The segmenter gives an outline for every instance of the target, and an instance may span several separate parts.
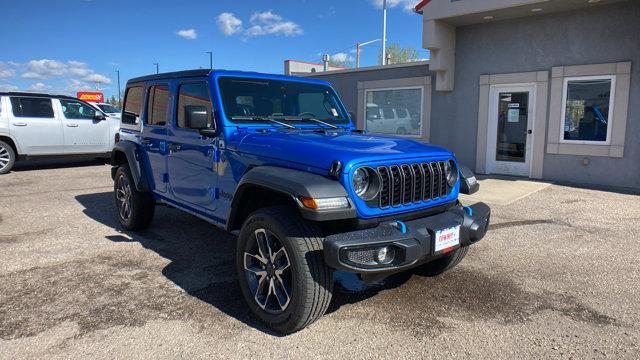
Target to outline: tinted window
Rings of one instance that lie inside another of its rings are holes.
[[[180,86],[179,91],[177,115],[177,127],[186,128],[186,113],[189,108],[193,106],[198,106],[205,107],[208,114],[212,114],[212,107],[208,90],[208,86],[206,82],[201,82],[195,83],[184,84]],[[211,118],[208,125],[211,127]]]
[[[64,100],[60,100],[64,116],[68,119],[94,119],[96,114],[96,110],[90,105],[80,101],[68,100]]]
[[[594,79],[592,80],[572,80],[567,82],[567,88],[564,129],[564,140],[589,141],[606,141],[608,128],[611,97],[612,79]]]
[[[398,108],[394,110],[396,110],[396,114],[398,117],[399,118],[403,118],[408,116],[407,111],[406,109]]]
[[[144,98],[144,88],[136,86],[128,88],[125,95],[124,110],[122,121],[124,123],[134,124],[138,123],[139,118],[142,111]]]
[[[147,104],[147,118],[146,123],[150,125],[155,125],[162,126],[166,125],[167,111],[169,104],[169,89],[167,85],[155,85],[150,88],[149,92],[149,96]]]
[[[383,108],[382,110],[384,118],[388,119],[392,119],[394,118],[394,114],[392,109],[390,108]]]
[[[369,132],[387,134],[414,135],[421,135],[422,111],[421,107],[422,103],[423,90],[420,88],[400,88],[396,89],[376,90],[366,90],[365,93],[367,111],[382,108],[382,118],[378,117],[366,117],[366,128]]]
[[[53,118],[54,114],[52,106],[51,99],[46,98],[28,97],[12,97],[11,100],[14,116],[19,117],[49,118]]]

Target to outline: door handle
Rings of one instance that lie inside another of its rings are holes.
[[[65,125],[68,127],[78,127],[78,124],[73,123],[69,123]]]
[[[528,131],[527,129],[527,134],[532,134],[532,130],[530,128]]]
[[[27,126],[27,123],[25,122],[16,122],[12,124],[15,126],[22,127],[24,126]]]

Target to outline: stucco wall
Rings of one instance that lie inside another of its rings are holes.
[[[547,179],[589,184],[609,185],[640,188],[640,1],[630,1],[616,4],[575,11],[488,23],[457,28],[455,90],[451,92],[434,93],[432,100],[432,141],[453,149],[465,164],[475,165],[479,89],[478,81],[481,74],[491,74],[550,70],[555,66],[577,65],[631,61],[632,67],[626,142],[624,158],[589,157],[589,165],[583,165],[584,156],[545,154],[543,176]]]

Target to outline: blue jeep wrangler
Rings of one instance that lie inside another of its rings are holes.
[[[378,281],[394,273],[418,266],[435,276],[457,265],[466,254],[469,246],[484,237],[489,223],[490,209],[482,202],[466,208],[458,200],[458,193],[473,193],[479,188],[472,173],[458,164],[453,153],[445,149],[398,137],[368,134],[355,128],[353,119],[329,84],[320,80],[245,72],[193,70],[134,78],[127,83],[122,118],[122,124],[112,156],[115,204],[120,223],[128,230],[140,230],[150,225],[156,204],[160,203],[180,209],[237,235],[236,264],[241,290],[252,312],[272,329],[282,333],[298,331],[322,316],[331,302],[334,270],[356,273],[365,281]]]

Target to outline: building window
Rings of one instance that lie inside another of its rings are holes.
[[[562,114],[562,125],[560,142],[565,143],[594,144],[609,145],[612,125],[616,76],[611,76],[600,76],[568,77],[564,79]]]
[[[422,137],[423,87],[408,87],[406,88],[395,88],[368,90],[365,91],[365,126],[366,130],[373,133],[401,135]]]

